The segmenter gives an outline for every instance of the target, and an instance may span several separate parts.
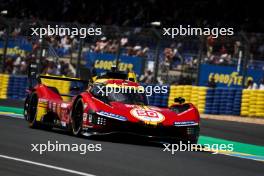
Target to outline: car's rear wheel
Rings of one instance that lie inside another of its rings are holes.
[[[29,95],[29,98],[27,110],[27,120],[29,121],[29,125],[31,128],[35,128],[38,127],[38,124],[36,120],[37,114],[38,98],[37,94],[36,93],[32,93],[30,97]]]
[[[83,117],[83,113],[84,109],[83,106],[82,97],[81,99],[80,97],[76,99],[74,103],[71,116],[71,121],[72,119],[71,123],[72,133],[75,135],[80,135],[82,131]]]

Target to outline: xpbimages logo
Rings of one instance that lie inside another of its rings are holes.
[[[77,152],[83,155],[87,153],[88,152],[97,152],[102,151],[102,148],[101,144],[70,144],[60,143],[57,141],[55,141],[55,143],[50,142],[52,141],[48,141],[47,144],[41,143],[43,144],[31,144],[31,152],[37,152],[41,155],[46,152]]]
[[[153,93],[158,94],[162,93],[163,94],[169,93],[168,92],[168,87],[166,86],[144,86],[146,87],[140,86],[135,87],[133,86],[127,86],[126,84],[118,85],[115,82],[113,85],[105,86],[106,85],[101,85],[97,86],[97,94],[99,94],[107,96],[110,94],[114,93],[117,94],[121,93],[124,94],[132,94],[130,93],[137,94],[144,94],[147,96],[152,96]]]
[[[234,29],[232,28],[217,28],[219,27],[211,28],[206,27],[204,28],[196,27],[192,27],[189,25],[186,26],[180,25],[178,27],[168,28],[163,28],[163,36],[170,36],[172,39],[178,36],[201,36],[203,35],[208,36],[212,36],[212,38],[217,38],[220,36],[233,36],[234,34]]]
[[[100,28],[94,28],[92,27],[88,28],[80,27],[82,28],[72,27],[64,27],[57,25],[54,26],[56,27],[53,27],[49,25],[46,26],[48,27],[35,28],[31,28],[32,32],[31,35],[40,36],[38,37],[42,38],[45,36],[54,36],[52,35],[61,36],[66,36],[64,35],[73,36],[78,36],[81,38],[85,38],[88,36],[98,36],[102,35],[102,29]]]
[[[223,151],[232,152],[234,149],[234,145],[232,144],[196,144],[190,143],[190,141],[186,142],[188,143],[183,143],[181,140],[179,143],[175,144],[163,144],[164,148],[163,151],[166,152],[170,152],[173,156],[178,151],[183,152],[181,151],[187,152],[195,152],[200,151],[213,152],[213,154],[217,154],[221,151]]]

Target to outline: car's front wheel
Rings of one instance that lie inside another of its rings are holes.
[[[83,102],[81,97],[80,97],[76,99],[73,105],[73,107],[71,115],[71,125],[72,133],[75,135],[80,135],[82,131],[83,117],[83,110],[84,112]]]
[[[38,99],[38,95],[36,93],[32,93],[29,97],[27,108],[27,112],[26,116],[27,115],[26,119],[28,120],[29,124],[29,125],[31,128],[35,128],[38,127],[38,124],[36,120],[37,114]]]
[[[28,120],[28,111],[30,98],[30,94],[28,94],[25,100],[24,105],[24,112],[23,112],[25,120],[29,121]]]

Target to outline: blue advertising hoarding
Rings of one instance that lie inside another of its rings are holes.
[[[97,74],[99,74],[108,70],[111,70],[111,67],[116,64],[116,55],[112,54],[98,53],[91,52],[87,52],[84,56],[87,62],[86,66],[90,69],[93,65],[95,69]],[[120,57],[119,70],[121,71],[125,71],[128,69],[133,70],[137,75],[141,75],[144,65],[144,58],[133,56],[125,56],[121,55]]]
[[[216,65],[202,64],[200,67],[200,75],[199,84],[200,86],[204,86],[208,85],[209,80],[214,76],[215,82],[217,83],[217,87],[232,87],[237,88],[242,86],[243,77],[241,73],[237,72],[237,68],[233,66],[222,66]],[[254,82],[259,83],[259,82],[264,75],[264,71],[263,70],[249,69],[247,71],[246,83],[248,79],[252,79]]]
[[[28,52],[32,51],[32,45],[30,43],[26,42],[26,40],[22,38],[17,39],[9,40],[7,47],[7,55],[9,56],[18,55],[18,54],[24,57],[26,54],[26,52]],[[4,42],[2,41],[0,41],[0,53],[3,53],[4,47]]]

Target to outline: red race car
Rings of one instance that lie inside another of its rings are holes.
[[[192,143],[197,143],[199,132],[200,117],[197,109],[190,103],[184,103],[184,98],[175,98],[175,105],[168,108],[162,108],[148,105],[148,100],[144,93],[140,93],[134,90],[142,89],[141,85],[128,79],[126,74],[120,73],[112,73],[110,72],[98,78],[91,84],[85,84],[85,82],[74,78],[66,78],[46,76],[41,76],[41,78],[50,79],[54,79],[80,83],[84,83],[84,90],[80,91],[80,87],[72,86],[68,95],[63,95],[54,87],[50,87],[41,83],[40,79],[33,89],[31,88],[25,102],[25,108],[24,112],[25,118],[29,123],[29,127],[59,128],[63,128],[69,130],[75,135],[95,135],[112,134],[116,133],[137,135],[146,137],[152,140],[171,142],[179,140]],[[112,88],[119,88],[119,92],[110,90],[115,90]],[[69,98],[66,100],[62,98],[65,96]],[[128,93],[128,89],[133,90]]]

